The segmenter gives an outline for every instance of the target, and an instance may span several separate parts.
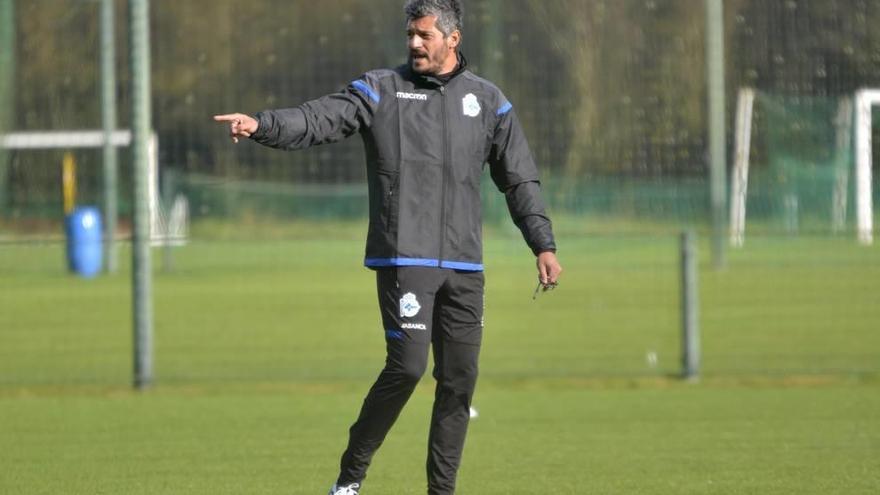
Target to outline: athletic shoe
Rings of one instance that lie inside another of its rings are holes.
[[[358,491],[360,487],[359,483],[353,483],[343,486],[338,486],[334,484],[327,495],[358,495]]]

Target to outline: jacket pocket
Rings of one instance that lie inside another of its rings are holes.
[[[396,231],[399,207],[399,172],[379,169],[377,173],[380,189],[382,193],[382,203],[381,218],[387,232],[391,232]]]

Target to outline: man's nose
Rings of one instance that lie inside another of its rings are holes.
[[[423,43],[422,39],[418,36],[411,36],[408,43],[410,49],[420,48],[422,47]]]

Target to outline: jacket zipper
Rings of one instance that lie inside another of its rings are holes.
[[[441,172],[441,207],[439,247],[438,267],[442,267],[445,238],[446,208],[445,207],[447,180],[447,174],[449,155],[448,121],[447,110],[447,98],[445,86],[440,86],[442,108],[443,140],[443,156]]]
[[[395,192],[399,187],[400,172],[392,175],[388,191],[385,199],[386,201],[385,211],[386,223],[386,232],[396,231],[396,218],[398,215],[398,208],[394,208]]]

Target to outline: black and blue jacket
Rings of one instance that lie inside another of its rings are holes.
[[[459,55],[460,65],[450,78],[442,79],[413,73],[409,65],[367,72],[340,92],[309,101],[295,108],[263,111],[255,115],[260,125],[251,139],[269,147],[294,150],[337,141],[358,133],[363,139],[366,155],[370,218],[365,263],[370,268],[393,266],[425,266],[471,271],[482,271],[482,224],[480,186],[483,168],[488,163],[493,181],[505,195],[511,216],[534,253],[556,249],[550,223],[541,195],[537,169],[513,107],[497,87],[467,70],[465,59]]]

